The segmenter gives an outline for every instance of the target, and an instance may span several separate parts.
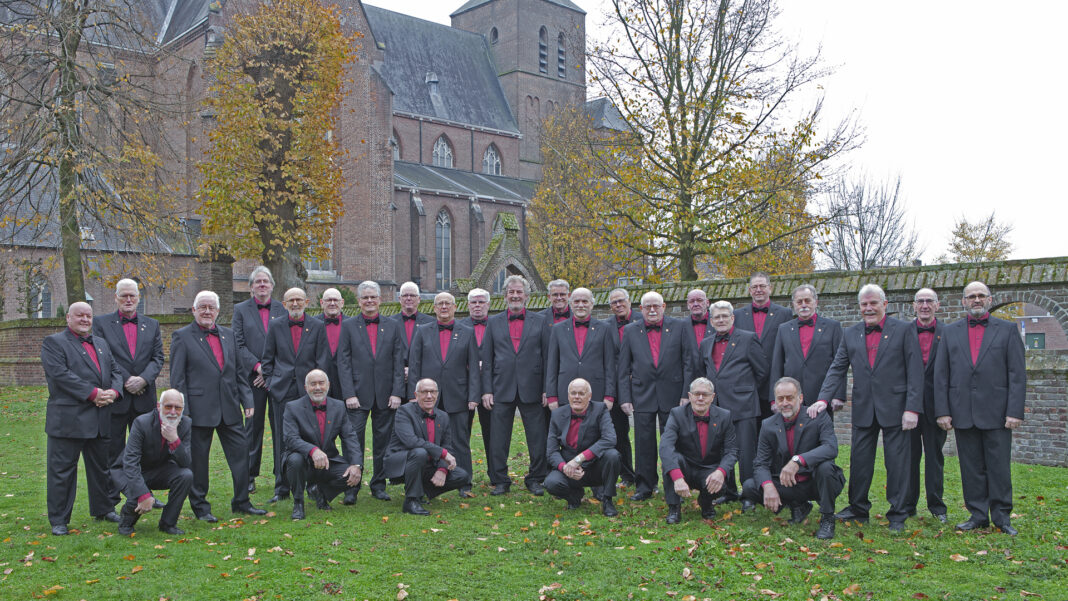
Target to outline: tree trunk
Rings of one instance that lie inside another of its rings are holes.
[[[63,3],[59,21],[59,29],[61,33],[63,58],[59,63],[59,105],[56,110],[62,153],[58,158],[59,184],[58,199],[61,229],[62,253],[67,301],[69,305],[86,299],[80,252],[81,232],[78,221],[78,207],[76,162],[79,158],[80,136],[76,105],[77,93],[76,59],[81,37],[81,28],[76,25],[77,8],[72,1],[68,0]]]

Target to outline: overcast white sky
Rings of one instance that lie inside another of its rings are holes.
[[[855,112],[866,131],[866,144],[845,159],[847,166],[883,179],[901,173],[903,195],[926,250],[922,258],[929,263],[946,249],[953,220],[963,214],[974,220],[996,210],[999,219],[1014,225],[1012,258],[1068,256],[1068,194],[1064,174],[1068,167],[1068,38],[1062,31],[1068,20],[1068,1],[1044,0],[1010,3],[981,0],[901,0],[892,3],[849,0],[780,0],[781,15],[775,28],[810,52],[822,43],[823,61],[837,71],[823,82],[825,119],[829,124]],[[369,3],[448,25],[450,14],[465,0],[373,0]],[[607,0],[572,0],[587,11],[587,44],[598,38]]]

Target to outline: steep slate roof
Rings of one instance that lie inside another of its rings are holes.
[[[364,8],[375,39],[384,45],[385,61],[380,71],[388,86],[394,91],[394,111],[518,134],[519,130],[496,73],[486,40],[483,36],[365,4]],[[432,96],[431,87],[426,81],[428,73],[436,74],[439,94]]]
[[[601,97],[585,102],[584,109],[587,115],[591,119],[593,127],[600,129],[609,129],[622,132],[629,131],[629,127],[616,106],[607,98]]]
[[[494,1],[495,0],[469,0],[449,16],[452,17],[467,11]],[[585,11],[569,0],[545,0],[546,2],[572,10],[582,14],[586,14]]]
[[[394,186],[398,189],[413,189],[428,193],[437,193],[497,201],[526,204],[533,194],[537,182],[499,176],[493,176],[402,161],[394,161]]]

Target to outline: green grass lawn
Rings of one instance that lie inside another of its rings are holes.
[[[684,507],[683,524],[667,527],[662,495],[641,503],[627,502],[621,491],[618,518],[604,518],[595,504],[565,513],[563,500],[531,497],[521,486],[527,458],[518,420],[510,465],[518,485],[505,497],[489,497],[480,439],[476,433],[475,499],[463,503],[453,492],[431,502],[429,518],[401,514],[402,487],[390,487],[393,502],[376,501],[365,490],[356,506],[321,512],[308,504],[308,520],[291,522],[289,500],[268,508],[271,486],[262,475],[253,502],[274,512],[265,519],[238,518],[227,512],[231,490],[220,447],[214,445],[210,499],[221,522],[213,526],[194,520],[187,504],[178,525],[188,533],[179,539],[156,531],[157,511],[140,520],[135,537],[118,537],[113,524],[90,520],[82,474],[69,537],[51,537],[45,511],[45,391],[40,388],[8,388],[0,396],[0,599],[288,599],[799,599],[1068,599],[1068,580],[1065,576],[1068,469],[1014,464],[1016,538],[988,531],[956,533],[952,523],[965,520],[956,458],[947,458],[947,499],[951,524],[942,525],[921,507],[920,517],[908,520],[905,534],[890,535],[882,518],[861,527],[839,525],[835,541],[815,541],[817,510],[800,526],[787,525],[788,511],[775,518],[763,509],[741,516],[735,503],[711,523],[699,520],[695,501]],[[873,513],[886,511],[881,467],[873,487]],[[843,447],[840,464],[847,469],[848,448]]]

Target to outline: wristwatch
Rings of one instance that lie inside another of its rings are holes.
[[[794,455],[791,459],[791,461],[796,462],[801,467],[802,463],[800,455]]]

